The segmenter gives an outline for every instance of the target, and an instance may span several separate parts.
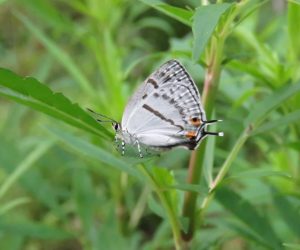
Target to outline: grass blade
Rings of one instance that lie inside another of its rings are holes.
[[[264,119],[265,119],[268,113],[279,106],[286,100],[300,91],[300,82],[295,83],[297,84],[289,84],[285,85],[281,88],[276,90],[273,94],[267,97],[262,101],[257,103],[251,110],[251,111],[248,116],[245,120],[244,124],[247,126],[250,124],[257,125]]]
[[[299,122],[300,120],[300,110],[296,110],[298,111],[292,112],[282,117],[279,119],[270,121],[270,122],[265,123],[261,126],[254,130],[255,131],[251,134],[254,135],[261,133],[264,133],[269,131],[273,129],[280,128],[287,126],[292,123]]]
[[[17,166],[15,170],[14,170],[0,187],[0,199],[2,198],[9,189],[16,181],[21,176],[45,153],[53,144],[53,141],[47,141],[45,142],[40,144],[25,158],[23,162],[21,162],[19,166]]]
[[[61,63],[63,67],[64,66],[77,82],[82,90],[88,95],[92,97],[95,97],[95,92],[88,80],[85,76],[80,69],[66,52],[57,46],[55,42],[53,41],[48,37],[32,22],[26,17],[20,13],[16,12],[15,13],[16,17],[22,21],[22,22],[26,27],[48,50],[57,60],[57,62]]]
[[[273,199],[275,206],[281,215],[281,216],[286,224],[289,228],[292,233],[297,237],[300,235],[300,226],[299,207],[298,209],[296,205],[293,206],[289,199],[285,196],[273,190]]]
[[[35,15],[42,20],[42,22],[49,25],[50,27],[60,31],[66,31],[73,32],[73,27],[72,22],[68,19],[67,15],[63,15],[63,14],[56,6],[56,5],[46,0],[38,0],[40,1],[33,0],[29,0],[25,2],[23,1],[19,1],[18,4],[22,5],[23,8],[30,9],[31,12]]]
[[[30,199],[26,197],[21,197],[23,198],[18,198],[13,200],[9,202],[8,202],[0,207],[0,216],[2,216],[6,213],[13,209],[14,208],[19,206],[30,202]]]
[[[167,15],[179,21],[188,26],[191,26],[191,19],[193,14],[191,11],[177,7],[176,7],[166,4],[163,2],[156,0],[139,0],[142,2],[150,6]]]

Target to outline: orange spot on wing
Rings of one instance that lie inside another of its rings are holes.
[[[185,136],[190,139],[194,139],[196,136],[196,132],[194,131],[188,131]]]
[[[194,117],[190,119],[190,121],[192,125],[197,127],[201,125],[201,120],[199,119],[200,118]]]

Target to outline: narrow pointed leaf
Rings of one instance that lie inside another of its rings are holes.
[[[279,119],[270,121],[270,122],[265,123],[261,126],[256,129],[252,134],[254,135],[255,134],[269,132],[269,131],[277,128],[281,128],[287,126],[292,123],[300,122],[300,110],[296,110],[298,111],[292,112],[282,117]]]
[[[54,58],[56,58],[58,63],[65,67],[68,72],[72,75],[82,90],[86,92],[90,96],[95,98],[95,92],[91,86],[90,83],[79,67],[75,63],[72,59],[64,50],[57,46],[57,44],[48,37],[28,18],[20,13],[15,12],[16,17],[20,19],[29,31],[44,45]]]
[[[265,98],[263,101],[259,102],[252,107],[250,112],[248,116],[245,120],[244,124],[247,125],[252,124],[250,123],[258,124],[265,118],[269,112],[276,108],[280,105],[286,100],[294,95],[300,91],[300,82],[298,82],[294,84],[287,84],[282,87],[283,88],[278,89],[271,95]]]
[[[299,209],[297,205],[293,205],[289,199],[284,195],[279,193],[274,190],[273,193],[273,199],[275,206],[279,212],[284,221],[294,235],[296,237],[300,235],[300,216]]]
[[[17,102],[49,115],[55,118],[71,125],[102,137],[113,136],[107,130],[98,123],[82,109],[78,105],[73,103],[62,94],[60,93],[54,93],[49,87],[35,79],[30,77],[21,77],[6,69],[0,68],[0,95],[7,97]]]
[[[222,4],[215,4],[204,6],[198,7],[193,17],[193,21],[192,28],[194,37],[193,56],[193,60],[196,61],[199,59],[206,45],[214,31],[221,17],[233,4],[224,3]]]
[[[140,0],[144,3],[150,6],[167,15],[189,26],[191,26],[191,19],[193,14],[191,11],[177,7],[172,6],[164,3],[164,2],[156,0]]]

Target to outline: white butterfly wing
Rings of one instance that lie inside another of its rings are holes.
[[[201,135],[200,130],[202,123],[200,122],[206,120],[205,113],[202,107],[198,90],[194,82],[181,64],[175,60],[171,60],[161,66],[158,70],[151,74],[135,93],[127,105],[124,112],[122,120],[122,129],[137,137],[140,143],[155,147],[168,148],[176,146],[185,146],[191,149],[196,147]]]

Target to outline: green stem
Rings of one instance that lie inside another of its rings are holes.
[[[223,49],[224,39],[218,39],[213,36],[211,43],[210,49],[207,56],[208,58],[208,67],[206,71],[205,78],[203,94],[202,96],[203,100],[203,105],[206,111],[207,117],[210,117],[213,111],[213,109],[217,92],[221,69],[221,64]],[[191,239],[193,236],[194,231],[198,220],[196,212],[196,209],[198,194],[194,192],[186,192],[183,209],[183,216],[189,218],[189,227],[187,233],[182,233],[182,237],[187,241]],[[203,161],[205,152],[206,144],[206,140],[204,140],[201,145],[198,151],[193,151],[190,158],[188,174],[188,178],[187,182],[191,184],[198,184],[202,175]]]
[[[239,138],[235,144],[235,145],[224,163],[221,168],[213,182],[210,188],[212,190],[214,190],[217,186],[223,179],[227,173],[233,161],[236,157],[241,148],[249,137],[249,133],[250,129],[248,128],[246,128]]]
[[[215,189],[221,182],[224,178],[228,171],[232,163],[237,156],[237,155],[244,144],[250,135],[251,131],[251,126],[248,126],[243,132],[238,139],[222,166],[218,174],[214,180],[210,188],[209,192],[207,196],[203,201],[201,205],[200,214],[199,212],[197,216],[202,218],[205,210],[206,210],[209,204],[213,198]]]
[[[182,250],[183,248],[183,243],[181,239],[180,229],[180,225],[178,221],[178,219],[172,207],[169,203],[160,187],[145,166],[139,164],[139,168],[144,175],[150,182],[152,186],[152,187],[158,196],[165,211],[171,226],[176,250]]]

